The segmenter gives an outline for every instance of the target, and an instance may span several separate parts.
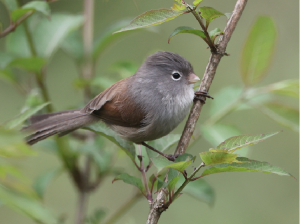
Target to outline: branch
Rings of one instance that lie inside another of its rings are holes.
[[[217,68],[222,57],[225,53],[227,45],[236,26],[241,16],[247,2],[247,0],[238,0],[236,4],[232,15],[227,24],[225,28],[224,33],[220,38],[218,45],[218,53],[212,52],[207,66],[199,88],[200,91],[208,91],[211,85],[215,75]],[[200,115],[202,108],[204,104],[199,99],[194,104],[192,108],[188,119],[186,124],[182,135],[175,152],[176,155],[185,153],[189,143],[191,137],[195,129],[196,123]]]
[[[199,88],[200,91],[208,91],[211,85],[217,69],[219,63],[223,55],[225,55],[226,47],[237,24],[247,3],[247,0],[237,0],[233,13],[226,26],[224,32],[224,34],[220,37],[218,45],[218,52],[211,51],[211,55]],[[196,123],[200,115],[201,110],[204,104],[201,100],[197,100],[192,107],[191,111],[175,153],[175,155],[184,154],[188,146],[190,139],[195,129]],[[157,224],[161,214],[165,209],[164,207],[166,195],[163,188],[158,194],[157,198],[152,205],[147,220],[147,224]]]

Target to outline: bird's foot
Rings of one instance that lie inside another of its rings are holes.
[[[214,99],[213,97],[208,94],[208,92],[204,91],[197,91],[194,93],[195,95],[194,99],[196,100],[200,100],[204,105],[205,103],[206,98],[208,98]]]

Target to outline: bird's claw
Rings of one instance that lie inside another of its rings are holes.
[[[205,99],[208,98],[214,99],[213,97],[208,94],[208,92],[204,91],[197,91],[194,93],[195,95],[194,99],[199,100],[204,104],[205,103]],[[201,97],[205,97],[204,99]]]

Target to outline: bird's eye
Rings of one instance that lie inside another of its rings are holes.
[[[176,71],[172,73],[172,79],[176,81],[180,80],[181,78],[181,74],[178,72]]]

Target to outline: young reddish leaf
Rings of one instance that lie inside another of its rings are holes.
[[[145,190],[142,182],[140,178],[135,177],[125,173],[124,173],[122,174],[121,174],[114,178],[115,179],[111,182],[113,183],[118,180],[122,180],[126,183],[133,185],[137,187],[141,190],[142,193],[145,193]]]
[[[144,13],[138,16],[131,21],[129,25],[126,26],[118,31],[114,32],[115,33],[142,28],[158,25],[173,19],[187,12],[183,11],[175,11],[171,9],[159,9],[157,10],[151,10]]]
[[[172,38],[177,35],[181,33],[188,33],[196,35],[200,37],[205,40],[206,37],[203,31],[194,29],[194,28],[186,26],[181,26],[177,28],[173,31],[169,37],[168,42],[169,43]]]
[[[216,149],[226,150],[229,152],[227,153],[232,153],[237,150],[247,146],[256,144],[269,138],[281,132],[275,132],[273,133],[264,134],[254,135],[245,135],[235,136],[227,139],[216,147]]]
[[[265,103],[267,104],[258,105],[257,108],[263,112],[266,115],[278,123],[296,132],[299,132],[299,110],[289,106],[279,103]]]
[[[271,17],[264,16],[260,16],[255,22],[250,31],[243,49],[241,59],[241,76],[243,81],[245,85],[252,85],[258,83],[265,76],[271,61],[275,45],[275,42],[277,34],[276,28],[274,22]]]
[[[186,9],[186,6],[184,5],[179,5],[175,3],[174,3],[171,9],[175,11],[181,11]]]
[[[193,0],[193,5],[197,7],[203,0],[195,0],[194,2]]]
[[[234,163],[230,164],[226,163],[222,164],[214,165],[210,167],[205,170],[204,171],[201,176],[204,176],[216,173],[229,172],[254,172],[271,173],[283,176],[290,176],[294,178],[291,174],[285,171],[281,168],[274,166],[266,162],[262,162],[254,160],[251,160],[247,158],[243,157],[239,157],[236,159],[240,162],[238,163]]]
[[[208,27],[209,23],[215,19],[221,16],[225,16],[224,14],[211,7],[200,7],[199,11],[201,12],[201,16],[206,20],[206,27]]]
[[[229,153],[225,150],[214,150],[216,151],[212,151],[204,152],[200,153],[200,156],[205,165],[211,165],[225,163],[227,163],[240,162],[236,160],[237,154],[231,154]]]

